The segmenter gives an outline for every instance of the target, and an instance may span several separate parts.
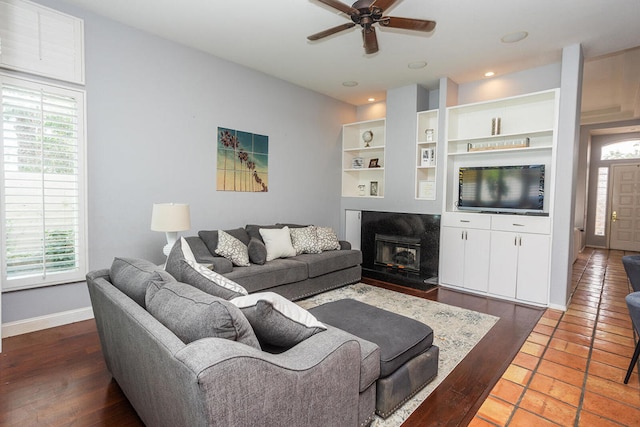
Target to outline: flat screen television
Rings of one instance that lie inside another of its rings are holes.
[[[539,164],[536,165],[500,166],[460,167],[459,175],[458,209],[462,210],[496,212],[540,214],[544,212],[544,193],[545,165]]]

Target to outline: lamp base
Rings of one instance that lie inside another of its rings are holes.
[[[163,247],[163,251],[164,255],[168,257],[173,247],[177,240],[177,232],[166,232],[165,235],[166,233],[167,244]]]

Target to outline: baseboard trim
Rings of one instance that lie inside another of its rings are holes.
[[[37,331],[63,325],[94,318],[92,307],[86,307],[79,309],[72,310],[16,321],[2,324],[2,338],[6,338],[14,336]]]

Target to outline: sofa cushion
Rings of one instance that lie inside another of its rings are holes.
[[[250,262],[255,264],[262,265],[266,262],[267,252],[266,247],[263,242],[263,241],[256,238],[252,237],[250,241],[248,246],[248,250]]]
[[[165,270],[175,277],[177,281],[183,281],[180,275],[182,267],[181,261],[185,259],[185,253],[193,260],[198,263],[213,267],[216,263],[216,259],[225,259],[221,257],[212,255],[202,240],[196,236],[189,236],[178,239],[172,248],[165,265]],[[232,265],[230,265],[228,271],[232,271]]]
[[[270,261],[279,258],[283,258],[295,256],[296,252],[292,245],[289,228],[285,226],[281,229],[268,229],[264,228],[258,229],[261,235],[267,250],[267,254],[266,261]]]
[[[238,239],[225,232],[226,231],[218,230],[218,244],[215,253],[229,259],[234,265],[246,267],[250,265],[249,261],[248,246]]]
[[[210,270],[204,266],[191,260],[182,260],[182,267],[181,276],[183,282],[193,286],[209,294],[228,300],[235,297],[248,294],[247,290],[243,287],[235,282],[215,272]]]
[[[258,239],[260,242],[264,243],[261,235],[259,231],[261,229],[279,229],[283,228],[283,225],[263,225],[249,224],[244,227],[249,237]]]
[[[113,262],[110,269],[110,278],[113,285],[144,308],[145,306],[145,298],[147,287],[151,280],[163,281],[166,282],[175,281],[174,277],[160,267],[149,261],[140,259],[128,258],[120,258],[116,257]]]
[[[247,318],[259,340],[264,343],[273,346],[289,348],[318,332],[326,330],[326,326],[320,322],[306,310],[296,304],[273,292],[264,292],[235,298],[230,301],[238,307]]]
[[[291,228],[290,233],[292,245],[296,251],[296,254],[308,253],[313,254],[321,253],[322,250],[319,244],[318,238],[315,226],[307,226],[309,227]]]
[[[260,349],[259,343],[249,323],[240,310],[234,305],[225,300],[206,293],[187,284],[179,282],[168,283],[159,288],[154,281],[148,290],[146,301],[148,311],[159,321],[169,329],[186,344],[204,338],[211,337],[224,338],[240,342],[251,346]]]
[[[218,230],[202,230],[198,232],[198,236],[200,237],[207,247],[212,254],[215,254],[215,251],[218,245]],[[236,238],[246,245],[248,245],[250,240],[249,236],[244,228],[237,228],[235,229],[223,230],[228,234]]]
[[[287,259],[278,259],[267,262],[263,265],[259,265],[253,264],[249,267],[236,268],[231,272],[224,275],[234,281],[244,287],[250,293],[265,290],[280,285],[302,281],[308,278],[308,269],[306,263]]]
[[[337,250],[341,249],[341,245],[337,236],[333,229],[329,227],[317,227],[316,232],[319,246],[322,251]]]
[[[308,272],[308,276],[312,278],[358,265],[362,263],[362,253],[358,250],[341,250],[339,251],[327,251],[320,254],[301,254],[291,259],[293,260],[303,262],[307,264]]]

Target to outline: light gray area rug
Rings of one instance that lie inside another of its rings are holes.
[[[306,309],[329,302],[346,298],[350,298],[418,320],[430,326],[434,332],[434,344],[440,348],[438,374],[434,380],[385,420],[377,416],[372,425],[376,427],[385,427],[400,426],[472,349],[493,326],[500,318],[489,315],[411,296],[361,283],[357,283],[296,302]]]

